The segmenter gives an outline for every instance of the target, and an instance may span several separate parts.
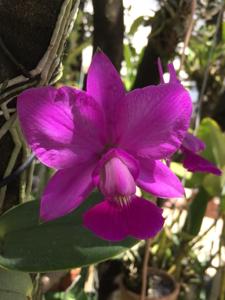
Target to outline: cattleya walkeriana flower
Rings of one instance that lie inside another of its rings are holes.
[[[180,150],[184,155],[183,166],[189,171],[194,172],[198,172],[211,173],[217,175],[221,175],[221,171],[212,163],[200,156],[201,155],[197,154],[205,149],[205,145],[203,141],[191,134],[192,133],[187,132],[185,136],[181,145]],[[175,71],[173,67],[174,66],[170,64],[168,67],[170,72],[170,81],[176,82],[177,80]],[[162,67],[160,59],[158,59],[158,67],[160,78],[160,82],[161,84],[165,84]]]
[[[98,187],[104,196],[104,200],[86,212],[83,217],[84,225],[101,238],[113,241],[118,241],[128,236],[132,236],[139,239],[144,239],[154,236],[163,226],[162,210],[153,203],[135,195],[137,186],[154,195],[162,198],[175,197],[182,197],[184,190],[179,180],[161,160],[171,156],[180,147],[188,129],[192,110],[192,104],[188,93],[176,78],[172,63],[168,67],[170,75],[170,82],[135,90],[127,93],[118,74],[109,60],[102,52],[96,52],[88,72],[86,92],[70,87],[62,87],[58,89],[49,86],[45,87],[28,89],[18,97],[18,115],[23,132],[31,148],[42,163],[57,170],[45,188],[41,201],[40,216],[42,220],[47,221],[60,217],[72,211],[84,201],[94,188]]]

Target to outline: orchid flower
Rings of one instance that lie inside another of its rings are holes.
[[[215,175],[221,175],[221,171],[214,164],[200,156],[198,153],[199,152],[203,151],[205,148],[205,144],[199,139],[193,135],[189,133],[187,133],[184,139],[180,149],[184,155],[183,165],[188,171],[195,172],[211,173]]]
[[[191,134],[187,132],[183,141],[180,148],[181,151],[184,155],[183,165],[188,171],[195,172],[200,172],[211,173],[217,175],[221,175],[221,172],[214,164],[203,158],[199,155],[196,153],[203,151],[205,148],[205,144],[198,138]],[[176,74],[172,64],[169,64],[168,66],[170,74],[170,82],[172,82],[176,83],[178,80],[176,76]],[[160,59],[158,59],[158,67],[160,78],[160,82],[161,84],[165,84],[162,67]]]
[[[169,83],[134,90],[127,93],[117,72],[108,58],[102,52],[98,52],[94,55],[87,77],[87,92],[66,86],[59,88],[49,87],[32,88],[25,91],[18,97],[18,114],[22,130],[30,147],[42,163],[57,170],[46,186],[42,196],[40,208],[40,218],[45,221],[53,220],[69,213],[80,205],[97,186],[103,195],[104,199],[85,213],[83,217],[84,226],[101,238],[112,241],[118,241],[130,236],[140,239],[145,239],[153,236],[162,228],[164,221],[161,210],[152,202],[136,195],[137,186],[153,195],[164,198],[173,197],[183,197],[184,190],[180,181],[162,161],[173,154],[180,147],[189,126],[192,108],[191,100],[188,93],[179,82],[175,81],[172,67],[169,68],[171,78]]]

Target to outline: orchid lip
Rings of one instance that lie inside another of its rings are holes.
[[[132,199],[132,196],[118,195],[120,196],[115,196],[113,199],[114,202],[117,202],[115,203],[122,207],[127,206],[129,205]]]
[[[100,178],[99,187],[103,194],[107,196],[115,198],[118,203],[125,203],[129,200],[130,196],[135,194],[136,189],[136,185],[133,177],[130,171],[127,166],[120,158],[115,156],[108,160],[101,169],[100,174]]]

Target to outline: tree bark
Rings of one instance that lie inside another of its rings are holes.
[[[163,66],[164,66],[175,56],[175,52],[178,42],[184,40],[188,27],[190,23],[190,19],[192,8],[192,0],[178,0],[174,1],[170,0],[167,0],[163,6],[156,13],[151,23],[152,29],[143,57],[140,63],[137,71],[137,75],[135,81],[133,85],[133,89],[143,87],[152,84],[157,84],[159,81],[159,77],[157,65],[157,58],[161,58]]]
[[[93,21],[94,25],[94,29],[93,40],[94,52],[99,46],[110,59],[115,66],[117,70],[120,70],[121,64],[123,57],[123,42],[124,32],[123,9],[123,4],[122,0],[92,0],[94,9],[94,19]]]
[[[45,85],[56,81],[60,71],[60,65],[65,42],[74,22],[79,0],[10,0],[0,0],[0,17],[1,21],[0,34],[0,103],[1,107],[0,124],[0,151],[1,155],[0,166],[0,177],[1,179],[11,174],[29,154],[21,135],[16,116],[16,96],[25,89],[32,86]],[[5,186],[0,189],[0,212],[4,211],[21,200],[21,194],[25,195],[28,188],[28,178],[31,174],[32,168],[25,175],[23,172],[23,183],[19,178],[10,183],[7,187]]]

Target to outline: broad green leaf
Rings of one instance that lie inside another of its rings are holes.
[[[209,118],[204,118],[206,119],[203,119],[198,129],[197,136],[205,142],[206,146],[206,148],[204,152],[202,152],[202,155],[207,159],[221,167],[225,166],[225,136],[218,125],[214,120]]]
[[[202,184],[205,190],[212,196],[220,196],[222,188],[221,185],[221,178],[220,176],[216,176],[212,174],[207,174],[204,178],[203,183],[204,184]]]
[[[191,188],[197,188],[201,186],[206,175],[206,173],[204,173],[196,172],[192,174],[192,176],[185,181],[185,186]]]
[[[80,207],[70,214],[54,221],[40,224],[38,216],[39,214],[39,203],[36,201],[27,202],[12,209],[0,217],[0,239],[1,243],[0,250],[0,265],[8,269],[25,271],[30,272],[40,272],[58,270],[84,266],[105,260],[115,256],[121,253],[134,245],[137,241],[131,238],[129,238],[119,243],[113,243],[99,239],[82,225],[82,214],[91,206],[98,202],[102,198],[96,192],[88,199]]]
[[[29,274],[21,272],[15,271],[3,270],[5,269],[0,269],[0,299],[3,300],[27,300],[29,296],[30,297],[31,297],[32,289],[32,282],[30,277]]]
[[[222,170],[225,165],[225,136],[218,125],[212,118],[206,118],[202,120],[197,132],[197,136],[206,144],[206,149],[200,155],[210,161],[216,165]],[[216,176],[211,174],[205,173],[197,172],[192,175],[192,177],[187,179],[187,186],[195,188],[198,187],[203,186],[212,196],[220,194],[220,190],[224,183],[224,176]]]
[[[191,203],[189,207],[188,212],[184,226],[182,231],[187,234],[193,237],[197,235],[198,235],[199,231],[200,231],[204,215],[205,215],[206,210],[208,202],[211,198],[207,192],[202,188],[201,187],[198,193]]]
[[[225,185],[223,182],[223,185],[220,198],[220,210],[222,214],[225,214]],[[225,177],[225,171],[223,174],[223,177]]]
[[[225,194],[223,194],[220,199],[220,210],[224,215],[225,211]]]

